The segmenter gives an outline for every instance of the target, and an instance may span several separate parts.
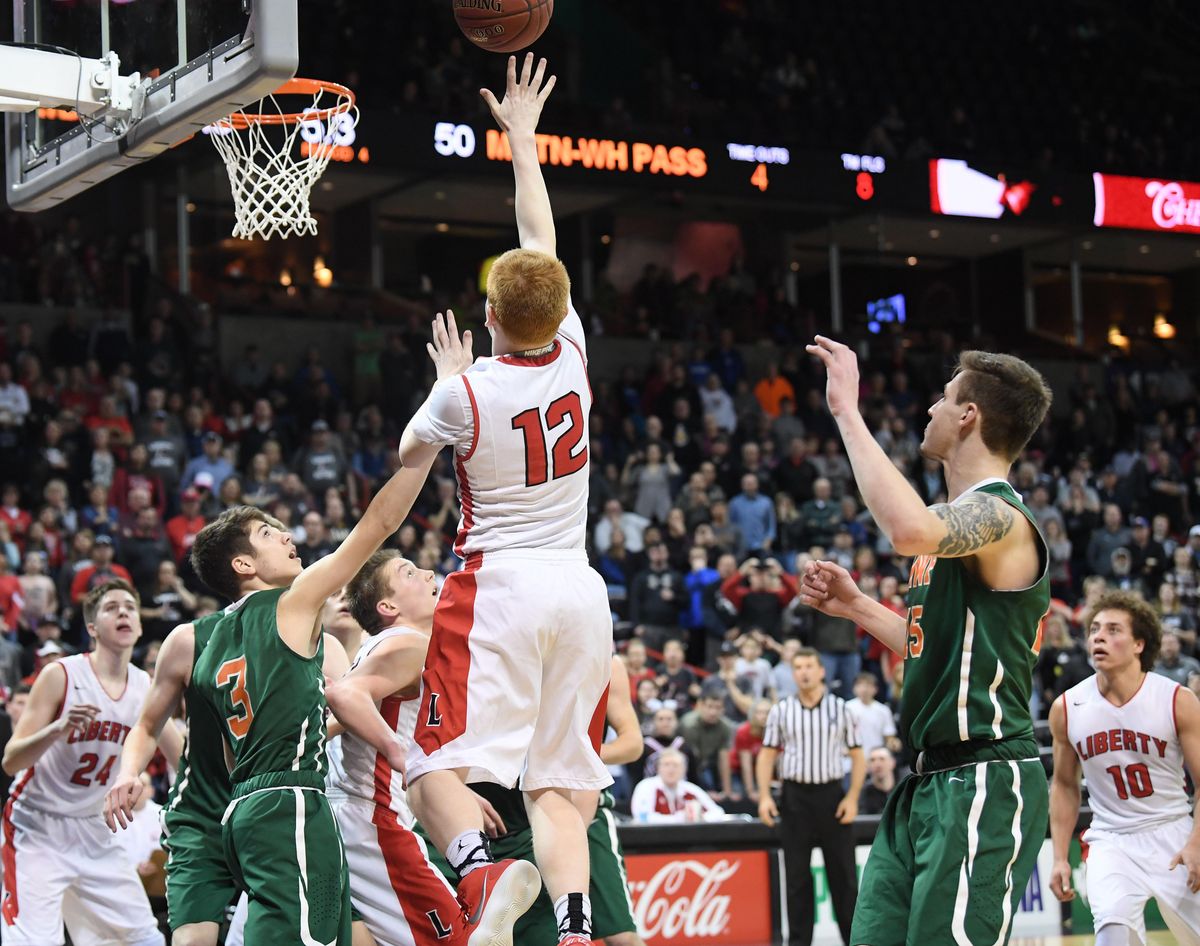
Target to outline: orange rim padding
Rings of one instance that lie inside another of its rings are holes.
[[[327,121],[332,115],[347,112],[355,105],[355,94],[347,87],[338,83],[321,80],[293,78],[276,90],[272,95],[304,95],[317,96],[321,91],[339,96],[342,100],[333,106],[304,113],[271,113],[238,111],[217,123],[224,122],[236,129],[243,130],[254,124],[265,125],[279,125],[296,124],[302,121],[311,120]]]

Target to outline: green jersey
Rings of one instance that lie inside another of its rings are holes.
[[[1049,557],[1039,532],[1040,578],[1025,590],[999,591],[988,588],[969,570],[964,559],[920,556],[912,564],[907,601],[908,636],[901,711],[901,734],[918,751],[970,742],[1032,737],[1031,699],[1033,669],[1041,646],[1041,623],[1049,608]],[[1035,520],[1008,482],[991,478],[967,490],[999,497],[1019,510],[1037,529]]]
[[[260,775],[285,772],[314,772],[324,779],[327,769],[322,637],[315,655],[308,659],[291,650],[278,634],[276,608],[286,589],[269,589],[249,594],[224,612],[193,672],[193,681],[202,698],[220,720],[222,733],[234,761],[229,781],[234,785]]]
[[[194,621],[194,642],[193,673],[184,693],[185,706],[188,724],[187,737],[176,777],[164,811],[164,822],[169,832],[173,824],[188,821],[219,822],[230,799],[230,781],[223,750],[221,722],[195,689],[196,671],[203,653],[223,613],[216,612]]]

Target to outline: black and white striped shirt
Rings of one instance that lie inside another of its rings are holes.
[[[789,697],[773,705],[766,723],[763,746],[780,750],[778,773],[780,778],[806,784],[821,784],[841,780],[845,772],[845,758],[847,750],[859,747],[858,729],[853,714],[847,709],[846,702],[827,690],[819,703],[811,708],[804,706],[798,696]]]

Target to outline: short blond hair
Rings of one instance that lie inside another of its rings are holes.
[[[511,343],[526,347],[534,347],[547,344],[552,340],[567,312],[570,292],[570,279],[562,262],[544,252],[515,248],[503,254],[494,261],[487,278],[488,302],[494,311],[494,317]]]

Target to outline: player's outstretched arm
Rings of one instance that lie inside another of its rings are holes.
[[[1029,537],[1029,527],[1013,507],[999,498],[983,494],[972,494],[956,504],[941,504],[928,507],[872,435],[858,408],[859,372],[856,355],[850,347],[820,335],[805,349],[824,363],[827,373],[827,404],[838,425],[858,487],[869,510],[898,553],[904,556],[929,555],[956,557],[975,555],[1010,538],[1021,541]]]
[[[318,617],[325,600],[349,582],[373,553],[400,527],[424,485],[433,457],[428,462],[413,468],[405,467],[395,473],[373,499],[362,518],[339,547],[334,552],[305,569],[281,597],[277,609],[277,620],[280,636],[293,651],[307,657],[312,657],[321,629]]]
[[[507,133],[511,149],[516,186],[515,208],[521,247],[556,255],[556,232],[550,201],[539,161],[536,131],[542,109],[556,82],[555,75],[544,81],[547,63],[543,57],[534,69],[534,53],[526,54],[519,80],[516,56],[509,57],[505,95],[502,101],[498,101],[490,90],[481,88],[480,93],[502,130]]]
[[[606,765],[628,764],[640,758],[645,745],[632,702],[628,672],[620,658],[613,656],[612,661],[611,676],[606,713],[607,723],[617,732],[614,739],[602,745],[600,753],[601,759]]]
[[[475,417],[467,417],[466,404],[470,398],[461,384],[454,386],[444,383],[464,373],[474,362],[471,330],[465,330],[460,337],[453,311],[448,309],[444,316],[439,312],[432,323],[432,341],[426,346],[435,367],[437,380],[427,399],[407,425],[401,439],[399,454],[402,465],[406,467],[429,466],[444,446],[469,440]]]
[[[2,765],[4,772],[10,776],[35,764],[48,749],[73,729],[85,729],[99,712],[99,708],[89,704],[78,704],[70,708],[66,714],[59,715],[65,696],[67,681],[66,670],[56,664],[50,664],[38,676],[31,690],[28,704],[4,751]]]
[[[908,637],[907,623],[905,619],[862,592],[844,567],[830,561],[815,561],[807,564],[798,589],[801,603],[831,616],[845,618],[853,621],[898,655],[905,653]]]
[[[1185,763],[1192,776],[1193,782],[1200,780],[1200,702],[1190,689],[1178,687],[1174,693],[1176,725]],[[1181,865],[1187,870],[1188,889],[1194,894],[1200,891],[1200,828],[1196,828],[1194,820],[1193,830],[1184,848],[1177,853],[1170,864],[1171,870]],[[1200,810],[1200,799],[1196,806]]]
[[[428,645],[417,634],[394,637],[380,644],[350,672],[327,687],[326,698],[332,712],[346,730],[366,742],[385,757],[395,771],[404,772],[405,751],[397,735],[380,714],[379,705],[383,698],[418,685]]]
[[[106,796],[104,818],[110,829],[115,832],[118,826],[125,828],[133,818],[133,810],[144,789],[140,776],[152,759],[169,721],[180,703],[191,676],[194,658],[194,626],[188,623],[176,627],[165,639],[157,660],[154,677],[137,722],[126,737],[116,779]],[[173,724],[167,739],[169,760],[172,737],[179,738]]]
[[[1068,738],[1065,696],[1059,696],[1051,706],[1049,722],[1053,740],[1053,760],[1054,768],[1050,789],[1050,824],[1054,864],[1051,877],[1051,890],[1058,899],[1065,902],[1074,899],[1075,893],[1072,887],[1072,871],[1069,861],[1069,847],[1077,822],[1081,800],[1079,759]]]

